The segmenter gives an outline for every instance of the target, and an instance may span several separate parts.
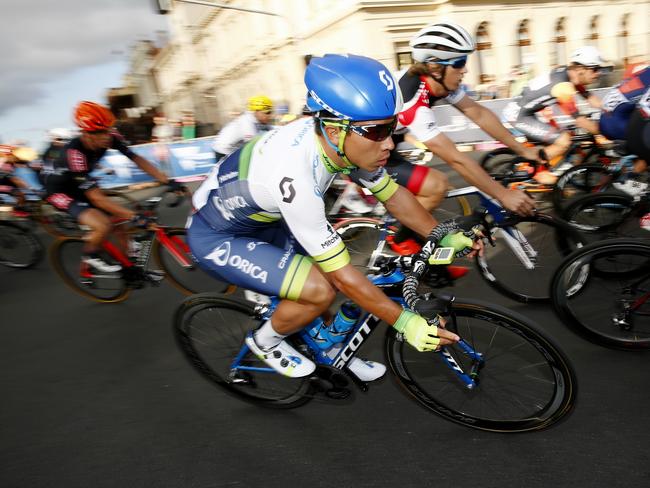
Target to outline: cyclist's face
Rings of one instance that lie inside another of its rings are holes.
[[[109,130],[102,130],[104,131],[84,132],[86,139],[92,149],[100,149],[109,148],[111,144],[111,135]]]
[[[452,91],[454,91],[459,88],[465,74],[468,71],[466,65],[461,68],[455,68],[449,64],[445,71],[445,75],[444,82],[446,87]]]
[[[372,171],[386,165],[390,152],[395,147],[392,138],[389,134],[382,140],[375,141],[361,134],[365,132],[361,127],[366,127],[367,135],[371,137],[375,134],[380,133],[386,125],[393,127],[394,118],[380,120],[353,122],[352,126],[360,126],[360,128],[355,130],[349,130],[345,140],[344,149],[349,160],[361,169]]]
[[[273,112],[270,110],[266,111],[256,111],[255,114],[258,121],[262,124],[269,124],[272,120],[273,116]]]
[[[582,72],[583,72],[584,85],[588,85],[594,83],[599,79],[601,72],[599,67],[592,68],[583,68]]]

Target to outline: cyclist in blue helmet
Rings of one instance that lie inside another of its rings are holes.
[[[421,351],[434,350],[440,345],[457,341],[458,337],[395,303],[351,264],[348,252],[339,235],[327,221],[323,195],[338,173],[350,172],[382,202],[395,217],[422,235],[427,235],[437,222],[406,189],[398,186],[383,169],[394,146],[391,137],[402,104],[397,85],[387,68],[375,60],[354,55],[327,55],[311,60],[304,76],[314,116],[301,119],[256,138],[218,163],[193,197],[194,212],[188,229],[188,242],[200,265],[219,279],[262,294],[276,296],[282,299],[270,319],[245,337],[246,344],[255,355],[282,374],[292,377],[310,376],[315,370],[315,363],[284,339],[315,321],[317,333],[330,327],[331,315],[328,310],[339,291],[357,304],[402,332],[409,344]],[[362,381],[372,381],[382,376],[386,369],[383,364],[354,357],[346,366]]]

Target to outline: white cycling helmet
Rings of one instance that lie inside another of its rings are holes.
[[[57,140],[62,140],[67,141],[72,139],[72,132],[65,128],[53,128],[48,131],[48,136],[51,141]]]
[[[605,64],[605,62],[602,58],[598,49],[593,46],[586,45],[576,49],[572,54],[570,58],[570,62],[579,64],[584,66],[591,67],[601,66]]]
[[[422,62],[435,62],[435,60],[447,60],[470,54],[474,51],[476,47],[473,38],[464,28],[457,24],[449,22],[442,22],[427,26],[419,31],[411,40],[409,44],[412,49],[412,56],[415,61]]]

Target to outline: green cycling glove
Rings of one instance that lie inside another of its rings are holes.
[[[408,343],[420,352],[436,350],[440,343],[438,335],[438,328],[435,324],[430,324],[422,316],[404,309],[393,326],[397,331],[403,334]],[[436,323],[438,323],[438,318],[436,315]]]
[[[452,234],[448,234],[441,239],[439,243],[439,247],[450,247],[454,248],[455,253],[456,257],[461,257],[465,256],[471,252],[474,242],[471,238],[465,235],[461,230],[457,232]]]

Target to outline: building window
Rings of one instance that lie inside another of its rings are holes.
[[[407,40],[403,42],[396,42],[394,46],[396,58],[396,65],[398,71],[405,69],[411,66],[414,62],[411,55],[411,49]]]
[[[588,34],[587,44],[597,47],[599,35],[598,32],[599,15],[594,15],[590,18],[589,25],[589,36]]]
[[[551,66],[556,66],[565,65],[567,61],[566,50],[566,33],[565,29],[566,23],[566,17],[560,17],[555,24],[555,35],[553,39],[554,47],[551,51]]]
[[[478,62],[479,80],[481,84],[495,80],[495,76],[491,72],[491,70],[494,66],[493,51],[489,33],[489,23],[485,21],[480,23],[476,31],[477,52],[478,56]]]
[[[618,57],[622,62],[624,67],[628,62],[628,33],[629,13],[625,13],[621,18],[620,29],[617,38]]]
[[[534,63],[534,53],[533,53],[529,27],[530,23],[529,19],[524,19],[519,23],[517,33],[517,57],[521,66],[526,66]]]

